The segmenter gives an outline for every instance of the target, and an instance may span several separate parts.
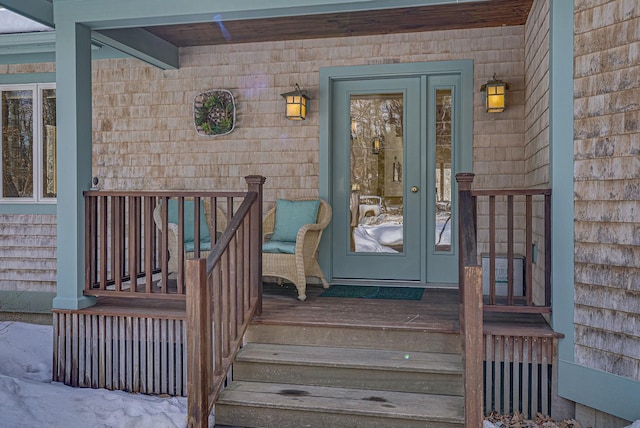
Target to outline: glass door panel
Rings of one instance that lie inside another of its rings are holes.
[[[451,227],[452,211],[451,207],[452,195],[452,89],[436,89],[436,118],[435,122],[436,128],[435,179],[435,235],[435,251],[451,251]]]
[[[350,95],[350,124],[351,128],[350,145],[350,212],[351,216],[350,231],[350,250],[359,253],[402,253],[404,249],[403,203],[404,199],[402,167],[404,156],[403,129],[403,118],[404,97],[402,93]]]

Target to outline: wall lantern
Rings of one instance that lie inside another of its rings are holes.
[[[290,120],[305,120],[307,112],[307,101],[311,99],[307,96],[307,91],[302,91],[296,82],[294,91],[288,92],[280,95],[286,99],[286,117]]]
[[[483,92],[484,104],[487,112],[492,113],[503,112],[505,109],[505,100],[506,90],[509,89],[509,84],[500,80],[496,80],[495,72],[492,79],[485,84],[481,86],[481,92]]]

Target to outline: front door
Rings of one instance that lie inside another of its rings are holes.
[[[455,283],[457,279],[457,258],[452,232],[455,228],[454,201],[455,189],[453,153],[456,145],[456,104],[459,75],[418,76],[335,80],[331,86],[330,124],[332,203],[334,209],[331,252],[334,281],[351,280]]]

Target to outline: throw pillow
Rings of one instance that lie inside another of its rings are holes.
[[[320,199],[313,200],[293,201],[280,199],[276,201],[276,210],[274,232],[271,240],[276,241],[295,242],[298,231],[304,224],[313,224],[317,222],[318,210],[320,203]]]

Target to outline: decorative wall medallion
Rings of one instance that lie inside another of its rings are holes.
[[[200,135],[211,136],[218,136],[228,134],[234,130],[236,118],[234,97],[230,91],[223,89],[211,89],[198,94],[194,99],[194,121],[196,130]]]

